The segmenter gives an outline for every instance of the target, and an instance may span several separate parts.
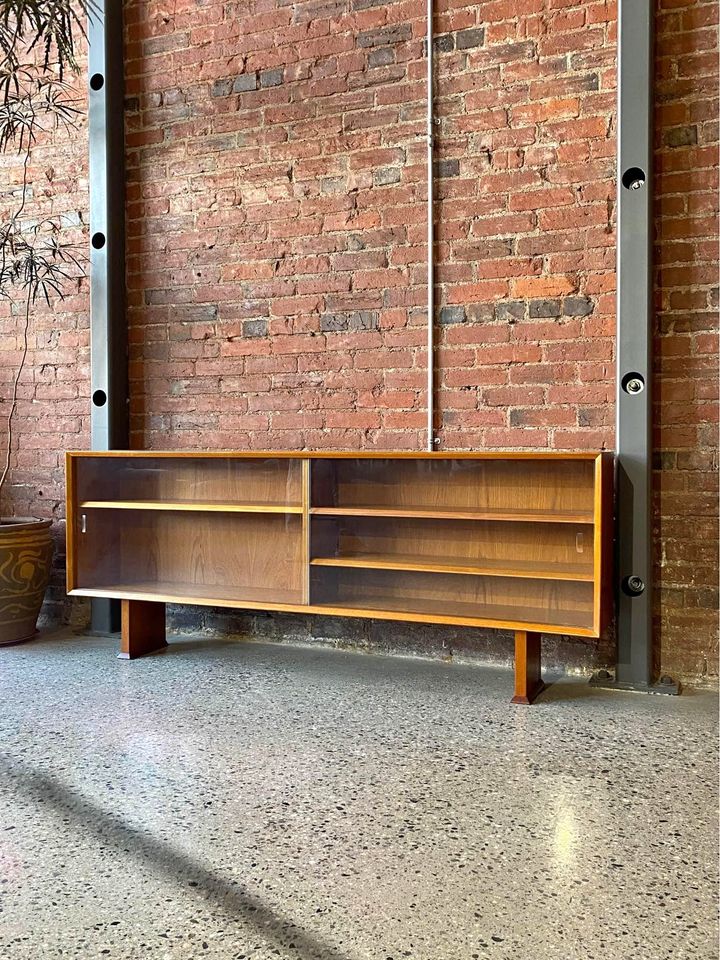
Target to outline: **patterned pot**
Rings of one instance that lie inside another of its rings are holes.
[[[36,623],[49,581],[53,548],[53,543],[50,533],[51,520],[38,520],[30,518],[0,518],[0,646],[21,642],[31,639],[36,632]]]

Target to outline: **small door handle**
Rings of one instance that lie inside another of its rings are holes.
[[[576,549],[578,553],[582,554],[584,551],[584,536],[583,532],[578,532],[576,535]]]
[[[87,515],[82,513],[80,520],[80,530],[81,534],[85,534],[87,531]]]

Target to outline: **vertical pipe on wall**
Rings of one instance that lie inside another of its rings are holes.
[[[433,80],[434,68],[433,45],[433,0],[427,0],[427,25],[426,38],[427,60],[427,450],[432,451],[437,448],[434,427],[435,353],[434,254],[434,173],[433,169],[434,139],[434,99]]]

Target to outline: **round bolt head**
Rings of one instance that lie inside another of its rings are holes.
[[[629,371],[622,379],[621,384],[623,391],[630,395],[636,395],[642,392],[645,388],[645,380],[641,373],[634,371]]]

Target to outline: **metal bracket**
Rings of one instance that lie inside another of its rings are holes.
[[[122,0],[94,0],[88,16],[88,48],[89,98],[88,115],[90,211],[90,311],[91,449],[100,451],[127,448],[129,440],[128,411],[127,328],[125,298],[124,56],[123,45]],[[92,630],[104,633],[120,630],[118,601],[92,600]]]
[[[613,678],[612,674],[602,669],[592,676],[589,682],[590,687],[662,695],[680,695],[682,685],[668,676],[662,676],[659,681],[654,683],[624,682]]]

